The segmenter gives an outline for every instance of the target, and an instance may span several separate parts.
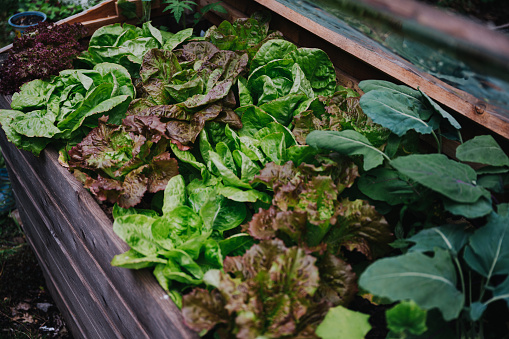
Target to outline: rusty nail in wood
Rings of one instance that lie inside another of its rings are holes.
[[[481,104],[476,106],[475,107],[475,113],[480,114],[484,114],[485,112],[485,108],[487,107],[483,104]]]

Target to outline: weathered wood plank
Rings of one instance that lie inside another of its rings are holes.
[[[80,22],[89,21],[106,18],[118,15],[116,11],[116,0],[108,0],[90,8],[82,12],[76,14],[67,18],[61,20],[57,22],[59,24],[66,23],[70,24]]]
[[[91,287],[83,276],[82,272],[75,270],[74,261],[65,250],[44,228],[44,223],[51,222],[35,208],[29,204],[31,198],[29,188],[24,186],[19,180],[12,180],[18,203],[22,206],[31,206],[27,209],[22,209],[22,217],[25,225],[24,230],[44,270],[58,289],[58,296],[67,302],[68,312],[74,314],[72,327],[79,329],[75,336],[86,338],[118,338],[122,335],[116,325],[103,307],[98,307],[99,303]]]
[[[27,236],[27,240],[33,251],[43,272],[47,288],[55,303],[59,310],[63,315],[65,319],[72,319],[75,321],[67,322],[66,325],[70,332],[79,334],[85,331],[75,319],[77,319],[76,315],[65,298],[63,297],[64,293],[61,290],[58,283],[50,273],[46,261],[36,245],[33,243],[31,236]],[[25,206],[20,204],[17,208],[24,218],[29,222]],[[25,233],[28,235],[27,230],[22,226]]]

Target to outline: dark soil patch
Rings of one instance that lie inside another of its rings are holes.
[[[25,16],[22,16],[16,19],[10,21],[16,25],[21,26],[27,26],[39,23],[39,22],[43,21],[43,17],[42,17],[38,15],[29,15]]]
[[[47,290],[43,274],[34,254],[17,224],[9,216],[0,216],[0,338],[48,338],[71,339],[72,337],[68,331],[62,316]]]

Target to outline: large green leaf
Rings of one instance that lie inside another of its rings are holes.
[[[248,183],[253,180],[255,175],[259,174],[260,170],[259,166],[254,162],[246,155],[242,152],[238,150],[233,150],[233,157],[238,168],[240,168],[241,175],[240,176],[241,180]]]
[[[399,157],[391,161],[391,166],[408,177],[424,186],[442,194],[448,198],[458,202],[469,203],[475,203],[481,196],[490,197],[489,192],[475,183],[477,176],[475,171],[467,165],[452,160],[441,154],[419,154]]]
[[[428,103],[432,106],[434,110],[444,118],[448,120],[451,125],[456,129],[461,129],[461,126],[453,116],[443,109],[427,95],[419,89],[419,91],[423,96]]]
[[[489,214],[493,211],[492,203],[491,199],[489,199],[483,196],[474,203],[464,203],[458,202],[448,199],[444,197],[443,202],[444,209],[454,215],[461,216],[471,219],[483,217]],[[478,185],[485,187],[479,181],[478,179]]]
[[[45,107],[48,101],[49,97],[55,88],[55,86],[45,81],[38,79],[36,79],[22,85],[19,92],[14,93],[12,96],[11,108],[14,110],[21,110],[26,111],[30,109],[42,108]]]
[[[174,209],[181,206],[185,205],[187,200],[186,189],[185,183],[182,175],[178,175],[171,178],[168,183],[165,189],[164,193],[164,197],[162,210],[164,215],[168,214]]]
[[[327,54],[327,53],[320,49],[312,48],[300,48],[286,55],[286,58],[290,58],[296,62],[300,67],[309,81],[316,95],[329,96],[334,94],[336,86],[336,75],[334,67]]]
[[[45,111],[32,111],[22,116],[18,116],[14,118],[12,122],[10,127],[19,134],[24,135],[31,138],[36,137],[40,137],[51,138],[57,134],[61,132],[61,130],[55,126],[53,121],[49,119],[45,118]]]
[[[247,190],[243,190],[239,188],[231,186],[222,186],[218,188],[217,193],[222,195],[226,197],[231,200],[241,202],[256,202],[258,199],[266,203],[270,203],[272,199],[267,193],[261,192],[253,189]]]
[[[285,137],[283,133],[273,133],[268,135],[261,140],[261,148],[269,160],[279,165],[283,164],[286,160],[286,148]]]
[[[350,310],[342,306],[338,306],[330,309],[322,322],[316,329],[316,334],[323,339],[361,339],[365,338],[366,334],[371,330],[371,326],[368,320],[370,315]]]
[[[247,213],[246,207],[244,203],[230,200],[221,195],[215,195],[210,197],[208,201],[203,205],[199,213],[202,218],[204,223],[207,228],[223,232],[234,228],[240,225],[246,217]]]
[[[400,137],[412,129],[422,134],[428,134],[433,131],[433,127],[421,118],[420,113],[420,106],[416,105],[415,98],[404,94],[393,92],[374,90],[363,95],[360,100],[360,105],[364,113],[370,117],[375,122],[389,129]]]
[[[509,166],[509,158],[491,135],[480,135],[482,136],[477,136],[472,139],[467,141],[458,147],[456,151],[456,156],[459,160],[467,162],[474,162],[494,166]]]
[[[402,176],[399,172],[389,168],[376,168],[376,169],[369,171],[359,178],[358,187],[361,192],[370,198],[376,200],[384,201],[391,205],[405,204],[409,204],[419,199],[422,195],[422,187]]]
[[[225,256],[229,255],[230,256],[234,256],[243,255],[247,249],[249,249],[255,242],[253,238],[249,234],[245,233],[239,233],[230,237],[219,242],[219,245],[221,249],[221,253]]]
[[[291,94],[284,96],[263,104],[260,107],[260,109],[266,112],[275,118],[277,122],[287,127],[291,122],[295,114],[297,114],[296,111],[300,106],[307,98],[307,96],[303,94]]]
[[[199,248],[205,239],[200,238],[203,222],[199,215],[193,211],[190,207],[184,206],[180,206],[175,208],[168,213],[154,221],[151,228],[152,237],[157,244],[166,249],[169,250],[180,247],[190,239],[194,240],[198,249],[194,250],[199,253]],[[192,250],[188,250],[191,254]]]
[[[406,240],[416,244],[409,249],[410,252],[429,252],[434,251],[435,248],[439,248],[450,251],[457,254],[463,247],[466,244],[471,233],[465,230],[466,225],[444,225],[444,226],[425,229]]]
[[[114,257],[111,262],[111,265],[114,266],[132,269],[139,269],[156,266],[156,264],[165,264],[168,260],[159,257],[156,255],[146,256],[134,250],[131,249],[123,253],[115,256]]]
[[[397,93],[403,94],[409,97],[412,97],[416,99],[421,99],[421,94],[417,91],[407,86],[403,85],[398,85],[394,83],[388,81],[378,80],[364,80],[359,83],[359,88],[361,88],[363,92],[367,93],[374,90],[379,90]]]
[[[239,136],[254,136],[258,131],[263,128],[270,123],[275,121],[274,117],[273,117],[259,108],[255,106],[247,106],[236,109],[236,113],[241,115],[241,119],[243,127],[239,132]]]
[[[208,172],[206,165],[198,161],[194,155],[189,151],[181,151],[178,147],[178,146],[172,143],[170,145],[172,151],[177,158],[181,161],[189,164],[200,171],[202,176],[204,179],[208,178],[209,173]]]
[[[259,67],[264,65],[270,61],[277,59],[283,59],[291,52],[297,49],[296,45],[286,40],[278,39],[272,39],[263,44],[259,49],[253,58],[251,62],[251,69],[254,70]]]
[[[497,213],[493,212],[488,218],[487,224],[483,227],[479,229],[470,237],[470,241],[464,252],[464,257],[469,266],[489,280],[493,275],[504,274],[509,274],[509,214],[505,213]]]
[[[176,33],[169,38],[164,42],[164,46],[161,48],[163,49],[171,51],[181,43],[192,36],[193,32],[193,28],[189,28],[180,31]]]
[[[363,169],[369,170],[382,164],[385,156],[384,153],[370,144],[366,137],[356,131],[350,130],[345,130],[343,131],[313,131],[307,136],[306,141],[307,144],[315,148],[330,150],[346,155],[362,155],[364,159]]]
[[[156,219],[143,215],[129,215],[115,219],[113,226],[113,231],[133,249],[137,252],[147,256],[154,256],[160,249],[153,239],[151,229],[152,225]]]
[[[209,151],[208,155],[210,160],[217,169],[222,179],[224,184],[226,185],[250,189],[251,185],[241,180],[231,169],[226,166],[221,157],[217,152]]]
[[[456,287],[456,272],[450,256],[447,251],[437,249],[434,257],[430,257],[420,252],[412,252],[396,257],[380,259],[368,267],[361,276],[359,282],[361,287],[378,296],[385,297],[393,301],[405,300],[409,299],[413,300],[423,309],[439,308],[445,320],[451,320],[457,318],[464,306],[464,296]]]
[[[507,304],[508,308],[509,306],[509,277],[507,277],[503,282],[498,285],[497,286],[493,291],[493,297],[492,301],[501,300],[505,300]]]

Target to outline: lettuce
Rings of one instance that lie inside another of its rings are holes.
[[[205,40],[210,42],[222,50],[241,51],[247,53],[251,59],[260,47],[267,41],[273,39],[282,38],[282,34],[277,31],[273,32],[269,32],[269,25],[270,17],[264,13],[258,12],[253,14],[250,18],[240,18],[231,23],[227,21],[223,21],[219,26],[213,26],[208,29],[205,35]]]
[[[176,175],[166,184],[161,215],[148,211],[131,208],[125,209],[116,204],[113,211],[114,219],[113,230],[132,248],[128,252],[114,256],[112,265],[121,267],[138,269],[152,267],[154,275],[163,288],[170,293],[176,303],[180,304],[179,293],[187,287],[202,284],[205,273],[211,269],[219,269],[223,267],[223,256],[235,250],[239,250],[247,244],[251,244],[247,236],[234,239],[223,239],[222,232],[236,227],[242,223],[246,217],[246,211],[243,205],[217,195],[216,191],[217,181],[204,182],[196,180],[186,186],[182,175]]]
[[[346,187],[350,187],[358,176],[357,167],[349,162],[336,163],[330,162],[318,167],[307,164],[303,164],[296,168],[293,163],[289,162],[283,165],[269,163],[253,181],[265,184],[274,194],[270,208],[265,210],[261,209],[253,217],[247,227],[247,232],[257,239],[271,239],[275,237],[288,239],[292,242],[315,252],[322,251],[325,243],[328,251],[335,255],[341,254],[342,248],[358,251],[370,259],[378,257],[386,251],[392,236],[389,226],[383,216],[379,215],[372,206],[361,200],[352,201],[340,198],[340,194]]]
[[[142,27],[137,27],[132,25],[119,23],[102,27],[95,31],[90,40],[88,50],[81,55],[78,60],[92,67],[97,64],[105,62],[115,63],[121,65],[127,69],[133,77],[137,77],[143,57],[151,48],[162,48],[165,43],[161,32],[150,24],[150,22],[145,22]]]
[[[93,128],[97,126],[97,120],[99,116],[108,116],[111,123],[120,124],[135,93],[129,73],[122,66],[109,63],[103,63],[95,66],[93,70],[65,70],[48,81],[40,80],[35,80],[22,86],[21,91],[13,95],[11,106],[12,110],[0,110],[0,122],[10,141],[14,143],[18,148],[26,150],[38,155],[50,142],[55,141],[62,143],[75,143],[80,140]]]
[[[168,142],[165,125],[156,117],[129,116],[118,126],[106,123],[107,118],[100,118],[98,127],[91,131],[85,139],[69,151],[69,166],[75,177],[83,183],[99,200],[117,203],[121,206],[126,208],[138,205],[146,192],[153,193],[163,190],[170,179],[178,174],[178,161],[167,152]]]
[[[315,305],[313,298],[319,283],[319,274],[315,265],[316,259],[297,247],[286,248],[281,240],[270,240],[253,246],[241,257],[226,257],[224,264],[224,272],[216,270],[209,271],[204,279],[216,288],[211,291],[196,287],[191,293],[184,296],[182,313],[186,324],[195,331],[208,331],[217,326],[222,338],[230,338],[234,336],[239,338],[274,337],[314,338],[313,334],[318,320],[324,316],[327,309],[323,304]]]
[[[201,130],[205,127],[206,122],[211,121],[227,123],[231,128],[238,129],[242,127],[240,119],[232,110],[236,103],[232,88],[238,76],[243,73],[247,65],[247,55],[228,51],[221,51],[209,42],[190,42],[183,47],[173,52],[159,49],[152,49],[145,55],[140,72],[140,81],[137,86],[138,98],[131,103],[127,115],[160,116],[167,124],[167,130],[172,139],[178,141],[179,145],[186,146],[194,143]]]
[[[252,70],[247,81],[247,86],[255,104],[260,105],[290,95],[301,94],[312,100],[317,95],[329,96],[334,93],[336,86],[336,79],[334,67],[324,50],[317,49],[292,47],[291,43],[280,40],[271,40],[262,45],[252,62],[253,66],[260,66]]]
[[[359,96],[355,91],[338,86],[337,90],[332,96],[324,97],[319,97],[319,102],[324,106],[323,111],[320,109],[316,110],[316,104],[308,110],[303,111],[296,115],[292,122],[293,126],[292,132],[300,144],[306,144],[306,138],[309,133],[314,130],[340,131],[343,130],[353,130],[363,135],[368,139],[370,143],[376,147],[380,147],[387,142],[390,134],[390,130],[380,125],[373,122],[362,110],[359,103]]]

